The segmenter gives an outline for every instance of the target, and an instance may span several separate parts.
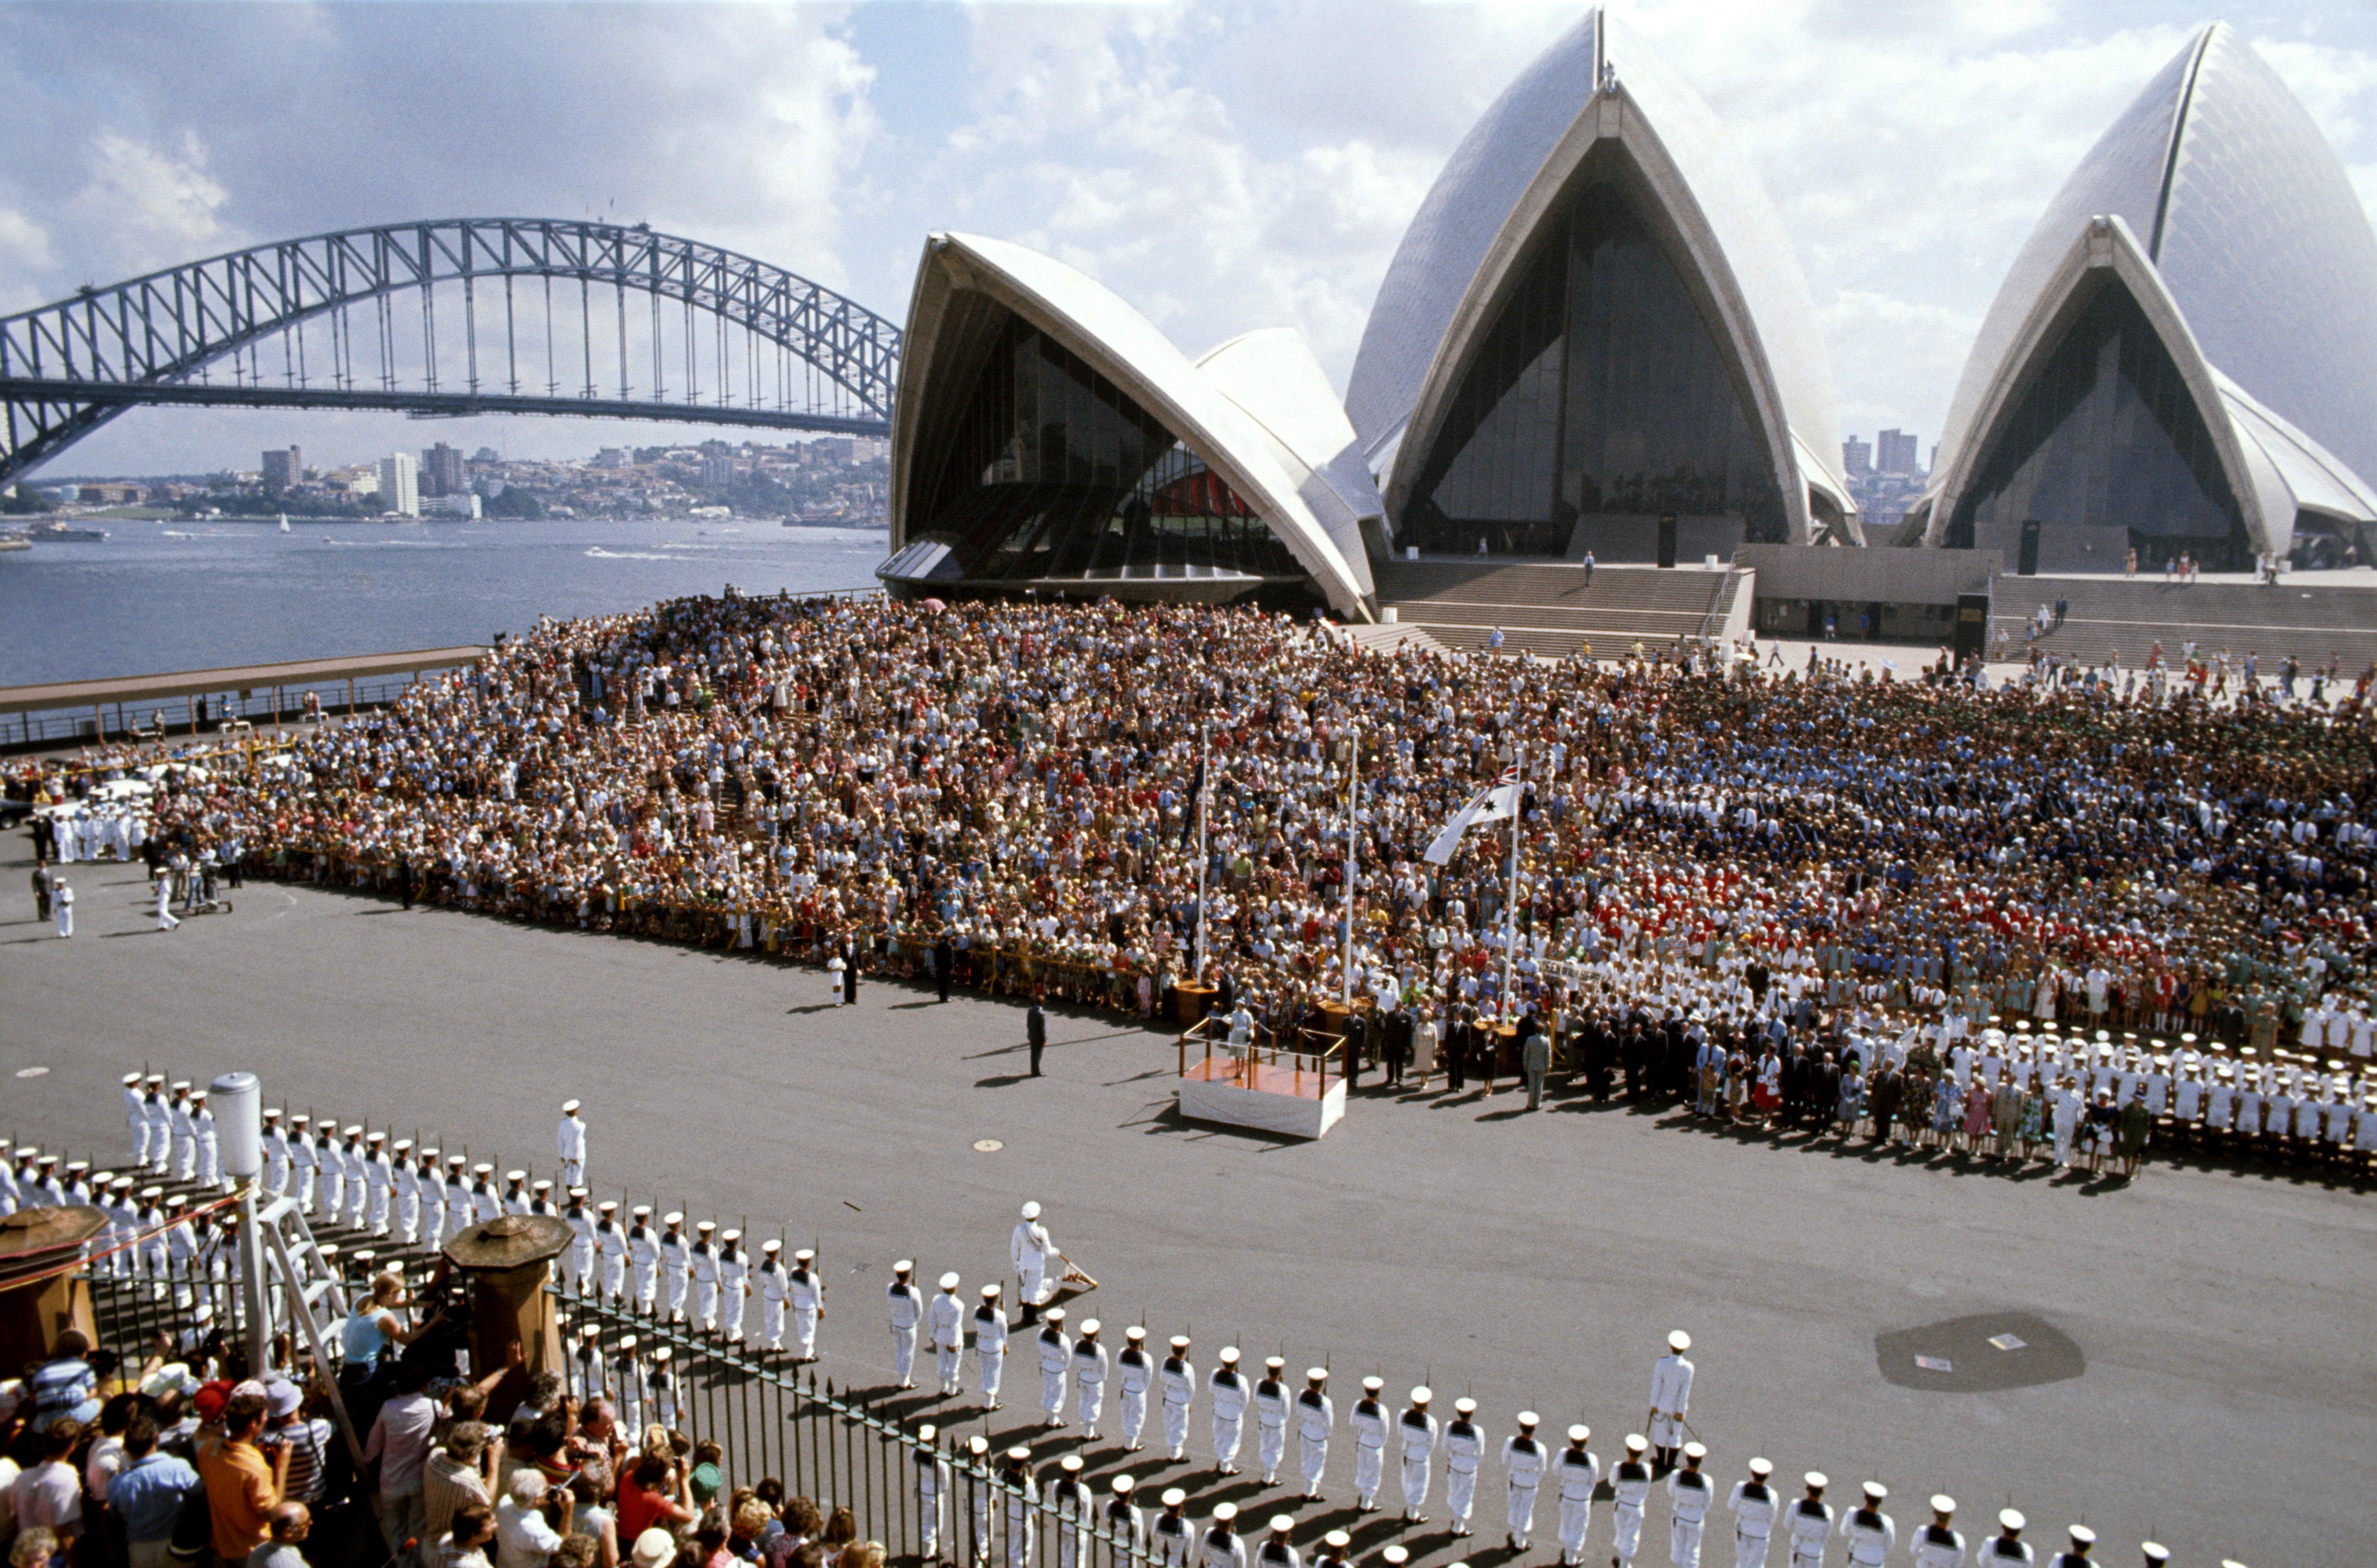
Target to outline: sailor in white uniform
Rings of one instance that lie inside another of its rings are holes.
[[[652,1210],[650,1205],[637,1205],[631,1211],[624,1239],[632,1275],[631,1294],[638,1307],[648,1315],[654,1314],[658,1299],[663,1253],[662,1237],[651,1229]]]
[[[1081,1478],[1084,1462],[1079,1454],[1070,1454],[1059,1460],[1059,1476],[1049,1489],[1049,1502],[1057,1522],[1058,1550],[1058,1568],[1076,1568],[1080,1562],[1083,1530],[1092,1524],[1093,1496]]]
[[[2089,1554],[2096,1540],[2096,1533],[2088,1526],[2074,1525],[2068,1531],[2070,1539],[2068,1549],[2049,1559],[2049,1568],[2097,1568],[2089,1559]]]
[[[674,1323],[685,1322],[687,1299],[691,1280],[690,1243],[683,1231],[684,1217],[681,1212],[673,1211],[662,1216],[663,1229],[654,1244],[657,1255],[657,1285],[651,1294],[653,1303],[665,1297],[667,1319]]]
[[[1170,1488],[1160,1496],[1164,1512],[1156,1517],[1150,1528],[1151,1546],[1153,1556],[1162,1568],[1188,1568],[1192,1532],[1184,1514],[1186,1492],[1180,1488]]]
[[[1170,1461],[1177,1462],[1184,1456],[1190,1415],[1198,1386],[1196,1370],[1187,1358],[1192,1343],[1188,1335],[1173,1335],[1169,1341],[1170,1353],[1158,1369],[1165,1437]]]
[[[816,1266],[816,1251],[804,1248],[794,1254],[794,1266],[789,1280],[796,1359],[801,1362],[813,1362],[818,1359],[816,1345],[818,1325],[826,1313],[821,1276]]]
[[[1272,1515],[1268,1522],[1269,1534],[1256,1552],[1256,1568],[1303,1568],[1300,1552],[1293,1546],[1292,1536],[1294,1522],[1292,1515]]]
[[[1425,1523],[1422,1512],[1431,1484],[1432,1458],[1439,1439],[1439,1421],[1427,1409],[1433,1394],[1423,1384],[1412,1389],[1409,1406],[1399,1418],[1397,1427],[1401,1458],[1401,1480],[1405,1523]]]
[[[310,1216],[314,1214],[318,1176],[318,1156],[310,1130],[310,1118],[304,1113],[290,1117],[290,1155],[293,1188],[292,1192],[302,1212]],[[161,1153],[157,1174],[165,1174],[165,1163]],[[176,1123],[175,1107],[169,1107],[168,1116]],[[434,1251],[438,1242],[433,1238],[429,1244]]]
[[[1963,1535],[1953,1527],[1956,1500],[1944,1494],[1935,1494],[1929,1500],[1933,1515],[1931,1523],[1916,1533],[1911,1543],[1916,1568],[1964,1568],[1967,1549]]]
[[[561,1216],[572,1234],[572,1241],[564,1255],[564,1278],[571,1293],[581,1297],[591,1294],[594,1284],[593,1269],[595,1257],[593,1216],[586,1207],[587,1193],[583,1188],[571,1188],[567,1194],[568,1203]]]
[[[145,1078],[142,1072],[135,1071],[125,1075],[122,1081],[122,1090],[128,1127],[135,1147],[134,1166],[137,1168],[145,1168],[150,1158],[150,1140],[142,1090]],[[269,1122],[268,1119],[265,1137],[269,1143]]]
[[[386,1237],[390,1234],[389,1207],[394,1178],[393,1166],[387,1150],[386,1133],[375,1131],[366,1135],[363,1158],[363,1173],[366,1194],[367,1224],[375,1236]]]
[[[145,1080],[144,1112],[149,1141],[149,1158],[145,1164],[151,1174],[163,1176],[167,1171],[171,1147],[172,1112],[166,1091],[166,1080],[162,1074],[149,1073]],[[279,1196],[286,1191],[285,1177],[283,1186],[272,1195]]]
[[[904,1390],[914,1388],[913,1373],[918,1326],[924,1316],[924,1299],[913,1280],[914,1261],[902,1258],[894,1263],[894,1279],[887,1288],[887,1311],[892,1347],[892,1363],[898,1388]]]
[[[1687,1413],[1694,1367],[1684,1354],[1692,1343],[1688,1334],[1679,1330],[1670,1333],[1667,1341],[1669,1353],[1654,1363],[1651,1390],[1648,1436],[1654,1466],[1665,1471],[1674,1468],[1679,1445],[1686,1440],[1682,1422]]]
[[[959,1476],[967,1498],[967,1514],[970,1535],[964,1560],[978,1568],[989,1562],[992,1538],[992,1488],[987,1440],[978,1434],[968,1440],[966,1462]]]
[[[1824,1473],[1810,1471],[1804,1478],[1806,1495],[1791,1505],[1785,1514],[1785,1526],[1788,1533],[1790,1568],[1822,1568],[1834,1523],[1834,1509],[1822,1500],[1829,1483]]]
[[[717,1265],[716,1224],[705,1219],[698,1224],[695,1242],[687,1251],[687,1264],[691,1279],[693,1300],[692,1322],[704,1333],[713,1333],[717,1327],[720,1293],[720,1275]]]
[[[1004,1503],[1007,1568],[1025,1568],[1031,1562],[1039,1490],[1031,1470],[1031,1450],[1020,1444],[1008,1450],[1002,1478],[1007,1486]]]
[[[1054,1247],[1049,1233],[1040,1222],[1042,1207],[1036,1201],[1024,1203],[1021,1218],[1010,1235],[1010,1260],[1021,1281],[1021,1299],[1029,1322],[1032,1310],[1045,1304],[1054,1292],[1046,1277],[1048,1257]]]
[[[972,1315],[979,1392],[988,1410],[1000,1408],[998,1396],[1009,1331],[1000,1301],[1001,1287],[995,1282],[981,1287],[982,1301]]]
[[[402,1139],[391,1145],[391,1165],[390,1177],[393,1208],[393,1236],[408,1248],[418,1243],[421,1213],[420,1195],[420,1174],[412,1139]]]
[[[556,1131],[556,1148],[562,1183],[567,1186],[582,1186],[586,1184],[584,1168],[587,1150],[588,1127],[579,1115],[580,1102],[572,1098],[563,1103],[561,1119]]]
[[[957,1294],[962,1277],[955,1272],[948,1272],[938,1278],[938,1293],[931,1299],[926,1310],[926,1331],[937,1356],[938,1385],[944,1397],[958,1394],[961,1387],[961,1358],[963,1342],[965,1311]]]
[[[742,1233],[739,1228],[723,1231],[716,1259],[720,1301],[718,1333],[726,1342],[742,1342],[746,1305],[752,1293],[749,1279],[751,1269],[749,1258],[741,1246]]]
[[[1242,1439],[1242,1422],[1249,1391],[1237,1369],[1238,1352],[1235,1347],[1224,1347],[1219,1353],[1219,1362],[1207,1383],[1212,1399],[1212,1422],[1214,1460],[1218,1473],[1227,1476],[1238,1473],[1236,1460]]]
[[[1579,1423],[1567,1429],[1568,1445],[1557,1457],[1554,1467],[1559,1502],[1559,1541],[1561,1547],[1563,1568],[1578,1568],[1590,1527],[1592,1502],[1599,1478],[1600,1462],[1587,1448],[1591,1429]]]
[[[1762,1456],[1750,1459],[1747,1478],[1735,1484],[1727,1503],[1734,1517],[1736,1555],[1734,1568],[1764,1568],[1770,1540],[1780,1509],[1780,1501],[1771,1484],[1772,1464]]]
[[[1534,1435],[1540,1419],[1535,1411],[1522,1410],[1516,1416],[1518,1433],[1505,1440],[1501,1453],[1506,1482],[1506,1544],[1511,1551],[1523,1553],[1528,1550],[1536,1499],[1549,1455],[1543,1442]]]
[[[1977,1568],[2004,1568],[2016,1564],[2027,1568],[2036,1562],[2035,1550],[2019,1538],[2026,1526],[2026,1519],[2019,1511],[2009,1508],[2001,1511],[1998,1516],[2001,1532],[1983,1545],[1977,1560]]]
[[[1255,1384],[1251,1403],[1257,1418],[1258,1464],[1265,1485],[1274,1484],[1277,1471],[1284,1459],[1290,1394],[1283,1380],[1284,1359],[1275,1356],[1266,1359],[1264,1374]]]
[[[1098,1319],[1089,1319],[1082,1323],[1081,1335],[1072,1347],[1071,1367],[1077,1413],[1086,1441],[1095,1442],[1099,1435],[1097,1429],[1104,1408],[1106,1383],[1111,1371],[1109,1354],[1097,1339],[1101,1325]]]
[[[1232,1528],[1238,1510],[1235,1503],[1224,1502],[1215,1506],[1212,1514],[1213,1524],[1203,1535],[1200,1542],[1200,1568],[1248,1568],[1248,1558],[1243,1542]]]
[[[918,1510],[920,1555],[926,1564],[937,1561],[952,1478],[950,1462],[938,1446],[938,1427],[926,1422],[918,1427],[912,1451]]]
[[[1463,1397],[1455,1401],[1453,1420],[1445,1427],[1441,1442],[1447,1462],[1447,1502],[1452,1523],[1451,1534],[1457,1538],[1470,1536],[1469,1520],[1474,1502],[1478,1471],[1484,1454],[1484,1438],[1474,1419],[1477,1406],[1473,1398]]]
[[[583,1405],[605,1394],[607,1387],[607,1369],[599,1345],[600,1324],[588,1322],[579,1329],[579,1342],[569,1357],[568,1371],[569,1393]]]
[[[1625,1440],[1626,1457],[1611,1468],[1610,1479],[1613,1490],[1613,1562],[1620,1568],[1631,1563],[1639,1549],[1647,1496],[1654,1478],[1653,1467],[1643,1459],[1648,1442],[1642,1434],[1629,1434]]]
[[[529,1214],[532,1198],[527,1184],[527,1171],[515,1168],[506,1173],[506,1187],[499,1199],[506,1214],[518,1216]]]
[[[782,1350],[786,1309],[789,1299],[789,1276],[781,1259],[782,1244],[780,1239],[763,1242],[761,1261],[756,1271],[756,1292],[761,1307],[759,1335],[760,1343],[769,1350]]]
[[[1320,1482],[1326,1467],[1330,1441],[1333,1432],[1334,1406],[1326,1390],[1327,1371],[1325,1368],[1308,1368],[1307,1388],[1296,1396],[1295,1410],[1299,1453],[1299,1469],[1306,1501],[1320,1501]]]
[[[1115,1476],[1110,1483],[1113,1495],[1105,1504],[1103,1521],[1105,1531],[1114,1543],[1113,1557],[1118,1561],[1128,1561],[1145,1553],[1147,1547],[1145,1521],[1141,1510],[1134,1503],[1135,1480],[1130,1475],[1123,1474]]]
[[[594,1240],[600,1269],[600,1290],[603,1299],[615,1303],[624,1298],[629,1255],[626,1233],[617,1222],[618,1203],[604,1200],[598,1204]]]
[[[1378,1376],[1368,1376],[1362,1381],[1363,1395],[1349,1411],[1349,1427],[1355,1439],[1356,1513],[1377,1512],[1376,1499],[1383,1480],[1383,1461],[1392,1420],[1380,1399],[1384,1382]]]
[[[207,1091],[200,1089],[191,1095],[191,1121],[197,1146],[197,1180],[204,1187],[218,1188],[222,1185],[219,1125],[207,1103]],[[350,1222],[352,1228],[360,1228],[360,1215]]]
[[[1046,1428],[1063,1427],[1067,1375],[1070,1370],[1071,1342],[1064,1332],[1065,1311],[1061,1308],[1048,1310],[1041,1315],[1042,1327],[1034,1341],[1041,1377],[1041,1406]]]
[[[443,1178],[441,1172],[441,1151],[433,1145],[417,1150],[415,1177],[422,1205],[422,1243],[426,1250],[434,1252],[439,1249],[446,1233]],[[302,1140],[293,1143],[293,1159],[305,1153]]]
[[[1888,1494],[1886,1487],[1876,1481],[1864,1482],[1862,1505],[1850,1513],[1839,1528],[1847,1549],[1847,1562],[1853,1568],[1881,1568],[1895,1543],[1895,1523],[1881,1508]]]
[[[1671,1503],[1671,1562],[1675,1568],[1698,1568],[1705,1519],[1713,1501],[1713,1488],[1701,1467],[1706,1456],[1705,1446],[1696,1442],[1685,1443],[1681,1451],[1683,1466],[1668,1475],[1666,1483]]]
[[[1121,1430],[1126,1453],[1140,1450],[1147,1408],[1147,1396],[1154,1377],[1155,1364],[1145,1349],[1145,1329],[1135,1324],[1126,1330],[1126,1346],[1114,1360],[1119,1407]]]

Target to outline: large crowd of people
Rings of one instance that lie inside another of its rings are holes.
[[[1236,609],[751,598],[728,593],[612,616],[543,622],[477,665],[415,688],[390,711],[314,731],[276,768],[159,774],[141,830],[147,852],[189,868],[372,886],[404,899],[832,964],[842,985],[882,972],[1157,1014],[1187,991],[1290,1044],[1350,991],[1364,1020],[1356,1050],[1380,1061],[1474,1048],[1474,1070],[1510,1071],[1520,1018],[1544,1019],[1572,1070],[1611,1073],[1646,1047],[1725,1055],[1726,1100],[1757,1103],[1794,1061],[1929,1055],[2027,1063],[2037,1052],[1979,1048],[1986,1029],[2053,1036],[2058,1075],[2121,1071],[2255,1088],[2255,1140],[2326,1139],[2337,1091],[2361,1111],[2371,1049],[2373,723],[2368,686],[2212,692],[2196,660],[2114,679],[2089,671],[1987,687],[1939,664],[1914,681],[1774,665],[1743,651],[1558,661],[1409,646],[1381,653],[1280,615]],[[1507,772],[1523,789],[1518,829],[1478,827],[1439,865],[1423,853],[1456,808]]]

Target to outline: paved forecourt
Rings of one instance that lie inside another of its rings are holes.
[[[1646,1419],[1649,1370],[1671,1327],[1689,1329],[1699,1371],[1690,1417],[1725,1488],[1761,1453],[1786,1483],[1820,1467],[1845,1505],[1869,1476],[1888,1483],[1902,1533],[1923,1521],[1929,1493],[1953,1492],[1976,1538],[2011,1498],[2044,1550],[2084,1518],[2119,1562],[2149,1536],[2194,1561],[2345,1562],[2366,1526],[2353,1488],[2303,1483],[2376,1453],[2377,1193],[2268,1172],[2153,1166],[2132,1188],[1737,1139],[1558,1094],[1535,1116],[1513,1095],[1390,1097],[1371,1081],[1322,1143],[1281,1143],[1176,1120],[1169,1039],[1104,1016],[1053,1016],[1045,1078],[1028,1079],[1019,1009],[869,983],[854,1011],[831,1008],[823,974],[758,960],[255,882],[234,894],[237,911],[152,933],[137,867],[72,866],[78,935],[60,941],[31,921],[23,840],[12,837],[0,952],[0,1073],[9,1073],[0,1132],[121,1161],[120,1073],[148,1062],[198,1080],[240,1066],[262,1074],[268,1103],[317,1107],[550,1175],[558,1101],[586,1101],[597,1190],[821,1249],[831,1290],[822,1371],[839,1382],[888,1381],[880,1290],[896,1256],[963,1274],[965,1294],[1006,1271],[1007,1236],[1024,1198],[1041,1199],[1057,1244],[1103,1284],[1070,1312],[1194,1337],[1200,1373],[1223,1345],[1332,1369],[1341,1420],[1366,1373],[1382,1374],[1396,1408],[1415,1382],[1478,1399],[1490,1453],[1466,1554],[1444,1535],[1441,1463],[1427,1527],[1399,1534],[1391,1466],[1383,1514],[1361,1522],[1360,1550],[1404,1538],[1421,1559],[1502,1562],[1499,1445],[1517,1407],[1541,1411],[1548,1436],[1584,1419],[1606,1463]],[[1352,1441],[1340,1426],[1322,1505],[1296,1506],[1294,1444],[1276,1492],[1251,1476],[1197,1496],[1297,1515],[1300,1534],[1350,1521]],[[1035,1378],[1017,1363],[995,1436],[1029,1424]],[[1142,1452],[1127,1467],[1160,1485],[1189,1471]],[[1557,1556],[1547,1497],[1530,1561]],[[1189,1460],[1211,1454],[1200,1396]]]

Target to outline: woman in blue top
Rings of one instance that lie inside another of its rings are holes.
[[[418,1326],[407,1328],[396,1311],[408,1299],[400,1275],[387,1271],[373,1277],[371,1295],[340,1326],[341,1366],[339,1378],[340,1394],[360,1430],[367,1430],[369,1419],[386,1395],[379,1371],[383,1356],[390,1346],[404,1347],[425,1335],[442,1321],[443,1313]]]

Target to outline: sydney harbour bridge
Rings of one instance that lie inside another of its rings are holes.
[[[898,326],[821,285],[750,257],[634,225],[541,219],[453,219],[352,229],[238,250],[104,287],[84,286],[71,297],[0,319],[0,486],[137,404],[390,410],[424,417],[498,413],[592,416],[864,435],[887,433],[902,337]]]

